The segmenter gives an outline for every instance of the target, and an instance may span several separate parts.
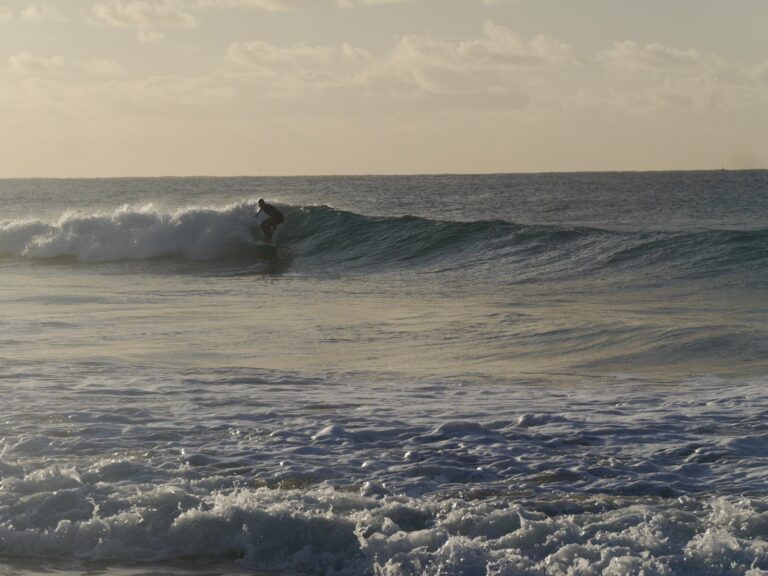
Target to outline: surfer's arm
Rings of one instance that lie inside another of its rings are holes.
[[[263,210],[259,207],[255,213],[254,216],[255,218],[259,216],[259,215],[262,211]]]

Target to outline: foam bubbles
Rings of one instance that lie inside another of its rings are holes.
[[[72,258],[85,262],[104,262],[126,260],[142,260],[165,257],[181,257],[193,260],[209,260],[236,255],[254,243],[250,231],[253,224],[253,205],[245,201],[218,208],[189,207],[171,211],[160,208],[151,203],[136,207],[125,205],[111,212],[86,213],[66,211],[56,221],[48,222],[33,219],[0,223],[0,253],[31,259]]]
[[[570,576],[577,574],[755,574],[768,569],[768,501],[763,494],[765,473],[760,452],[763,441],[764,381],[741,381],[738,394],[728,393],[719,380],[692,381],[679,389],[639,388],[636,381],[615,380],[607,386],[582,382],[568,389],[540,388],[488,382],[475,387],[430,384],[433,394],[419,396],[425,383],[371,388],[354,379],[332,381],[242,370],[197,371],[181,380],[160,369],[126,370],[96,363],[73,368],[72,385],[48,390],[45,368],[19,370],[3,384],[11,387],[0,471],[0,555],[36,560],[123,563],[213,563],[239,569],[314,574],[442,575],[507,574]],[[461,391],[463,404],[452,404],[450,391]]]

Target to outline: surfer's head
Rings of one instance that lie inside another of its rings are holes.
[[[261,208],[264,205],[265,201],[263,199],[259,199],[257,203]]]

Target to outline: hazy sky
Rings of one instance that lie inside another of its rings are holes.
[[[0,177],[488,172],[726,168],[768,168],[768,0],[59,0],[41,4],[24,0],[0,0]]]

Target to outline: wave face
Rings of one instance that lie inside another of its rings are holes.
[[[394,269],[439,271],[464,270],[528,282],[535,280],[589,278],[594,275],[629,274],[647,277],[712,278],[748,272],[748,278],[765,278],[768,261],[768,230],[638,231],[615,231],[586,227],[566,227],[551,225],[522,225],[502,220],[464,222],[410,217],[373,217],[323,206],[283,206],[287,221],[278,231],[277,242],[282,252],[307,270],[318,267],[371,272]],[[136,208],[126,205],[114,211],[97,213],[65,212],[57,220],[19,219],[0,223],[0,255],[38,260],[68,258],[83,262],[105,262],[175,258],[196,261],[259,259],[260,237],[253,218],[255,202],[246,199],[220,208],[187,207],[170,212],[149,204]]]
[[[642,271],[674,276],[707,277],[763,267],[768,263],[768,230],[719,230],[688,232],[619,232],[593,228],[532,225],[521,225],[501,220],[467,222],[439,221],[413,217],[375,218],[324,207],[306,207],[289,212],[294,222],[284,231],[284,240],[301,254],[337,264],[379,269],[383,267],[426,267],[438,270],[465,267],[486,269],[496,274],[513,273],[516,277],[528,279],[586,275],[598,272]]]

